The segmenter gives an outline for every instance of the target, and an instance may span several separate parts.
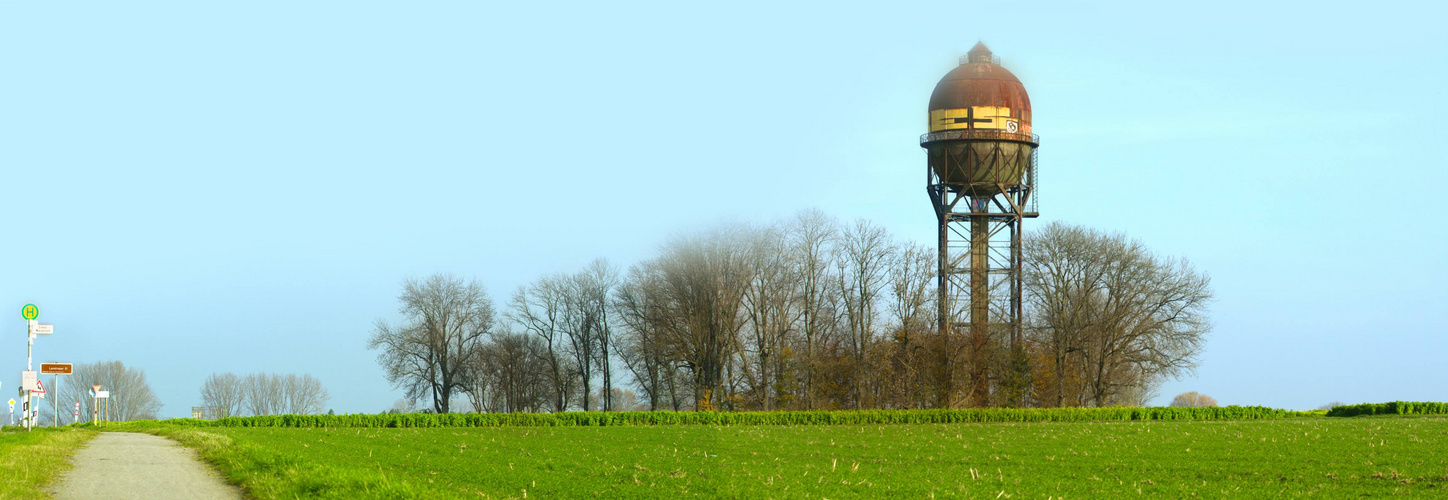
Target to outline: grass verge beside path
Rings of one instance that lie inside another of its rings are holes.
[[[9,428],[0,432],[0,479],[0,499],[32,499],[51,498],[44,488],[56,481],[63,472],[72,468],[71,459],[75,452],[97,434],[93,430],[71,427],[39,428],[30,432]]]
[[[967,498],[1122,497],[1207,497],[1448,495],[1448,417],[1310,418],[1227,421],[1145,421],[796,426],[585,426],[458,428],[285,428],[195,427],[161,423],[133,424],[133,428],[169,436],[201,451],[202,456],[255,498],[676,498],[835,498],[946,497]]]
[[[319,456],[306,452],[307,443],[276,443],[243,438],[233,439],[230,435],[212,430],[155,422],[133,422],[124,424],[115,429],[131,432],[145,432],[169,438],[197,451],[199,457],[210,465],[230,483],[243,489],[249,498],[267,499],[322,498],[368,498],[387,499],[410,498],[440,498],[431,489],[390,479],[388,474],[381,472],[380,465],[365,461],[359,462],[348,456]],[[355,470],[357,465],[366,465],[361,471]]]

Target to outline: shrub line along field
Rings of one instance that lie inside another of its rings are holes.
[[[131,423],[120,428],[167,435],[199,451],[202,457],[255,498],[747,498],[808,498],[953,497],[958,498],[1209,497],[1448,495],[1448,416],[1327,418],[1326,413],[1231,407],[1214,409],[1128,408],[1029,410],[1010,409],[743,413],[680,413],[517,415],[350,415],[307,417],[248,417],[206,422],[189,420]],[[1405,412],[1437,412],[1430,406],[1397,404]]]
[[[1326,416],[1335,417],[1347,417],[1365,415],[1448,415],[1448,403],[1440,402],[1412,402],[1397,401],[1385,403],[1365,403],[1353,405],[1346,405],[1334,407],[1327,411]]]
[[[1154,407],[1150,408],[1082,408],[867,410],[841,411],[717,412],[590,412],[534,413],[295,415],[282,415],[224,418],[213,421],[174,419],[166,422],[181,425],[224,427],[335,427],[354,428],[506,427],[599,426],[714,425],[712,426],[931,424],[1011,422],[1076,422],[1174,420],[1229,420],[1321,417],[1324,411],[1295,411],[1261,407],[1228,406],[1207,408]]]

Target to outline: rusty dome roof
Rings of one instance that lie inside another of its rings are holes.
[[[944,76],[936,85],[929,101],[929,110],[962,109],[979,106],[1009,107],[1016,119],[1021,121],[1024,131],[1029,131],[1030,115],[1030,101],[1024,86],[1014,74],[994,62],[991,51],[982,43],[978,43],[969,52],[964,62]]]

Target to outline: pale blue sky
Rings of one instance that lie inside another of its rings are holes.
[[[146,371],[169,416],[186,416],[203,378],[211,372],[309,372],[324,380],[338,412],[380,412],[396,399],[364,342],[375,318],[394,318],[399,285],[404,278],[444,271],[481,279],[500,303],[517,285],[603,257],[625,266],[650,256],[668,236],[724,221],[769,222],[813,206],[845,219],[869,217],[902,238],[930,244],[934,236],[919,144],[931,88],[977,40],[984,40],[1028,86],[1041,145],[1041,223],[1058,220],[1129,234],[1163,253],[1187,257],[1215,280],[1215,325],[1195,375],[1164,385],[1160,401],[1192,389],[1229,403],[1308,409],[1329,401],[1448,400],[1448,195],[1448,9],[1443,2],[1143,3],[1102,7],[1096,2],[815,3],[503,4],[488,2],[201,2],[0,0],[0,199],[10,244],[0,245],[0,334],[11,339],[0,358],[2,389],[12,394],[24,362],[23,302],[36,302],[59,333],[37,340],[37,362],[117,359]]]

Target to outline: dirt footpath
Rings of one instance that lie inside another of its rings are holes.
[[[148,434],[104,432],[75,454],[74,469],[64,474],[52,491],[57,500],[121,499],[192,500],[241,499],[240,491],[226,483],[196,457],[194,452],[168,439]]]

